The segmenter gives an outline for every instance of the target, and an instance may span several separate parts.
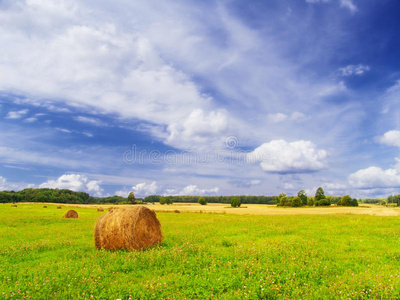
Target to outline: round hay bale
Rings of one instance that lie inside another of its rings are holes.
[[[115,250],[119,249],[134,250],[141,250],[152,246],[162,241],[161,225],[156,216],[155,212],[145,207],[141,206],[140,207],[128,208],[123,208],[107,212],[98,219],[95,226],[94,235],[95,246],[99,249],[103,248],[107,250]]]
[[[178,210],[174,210],[174,213],[180,213],[180,211]]]
[[[70,210],[66,212],[63,216],[63,218],[78,218],[78,213],[74,210]]]
[[[18,206],[14,204],[12,205],[10,206],[12,207],[16,207]]]
[[[43,206],[43,208],[47,208],[47,206]]]
[[[97,211],[99,212],[103,212],[105,210],[102,208],[98,208]]]
[[[61,206],[57,206],[57,209],[61,209],[62,207]]]

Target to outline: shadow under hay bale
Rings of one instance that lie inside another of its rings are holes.
[[[74,210],[70,210],[66,212],[63,216],[63,218],[78,218],[78,213]]]
[[[174,210],[174,213],[180,213],[180,211],[178,210]]]
[[[105,210],[102,208],[98,208],[97,211],[99,212],[103,212]]]
[[[124,249],[129,250],[142,250],[161,242],[162,240],[161,224],[157,218],[155,212],[145,207],[141,206],[140,207],[130,208],[123,208],[107,212],[98,219],[95,226],[94,239],[96,248],[110,250]]]
[[[13,204],[15,205],[11,205],[11,207],[17,207],[17,205]]]
[[[61,209],[62,207],[61,206],[57,206],[57,209]]]

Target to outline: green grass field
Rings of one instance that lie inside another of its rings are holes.
[[[46,210],[42,205],[21,204],[16,209],[6,204],[0,206],[0,298],[5,299],[216,299],[387,299],[400,298],[400,218],[357,215],[245,215],[182,213],[156,213],[163,227],[164,240],[162,244],[148,250],[137,252],[96,250],[93,241],[93,229],[96,219],[102,214],[94,209],[76,208],[80,219],[61,219],[67,208],[60,210],[50,204]]]

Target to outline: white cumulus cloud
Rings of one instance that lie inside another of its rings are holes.
[[[384,188],[396,187],[400,187],[400,175],[398,170],[390,168],[391,169],[384,170],[379,167],[372,166],[365,169],[358,170],[357,172],[353,173],[348,177],[349,183],[352,187],[365,189]]]
[[[65,174],[54,180],[49,180],[39,185],[40,188],[50,188],[65,189],[69,189],[75,191],[79,191],[88,192],[88,193],[98,197],[102,196],[103,190],[100,186],[100,181],[93,180],[89,180],[85,175],[77,174]]]
[[[5,178],[1,176],[0,177],[0,190],[6,190],[7,188],[6,182],[6,178]]]
[[[147,183],[140,183],[132,187],[132,191],[133,190],[135,194],[148,196],[146,195],[156,194],[158,190],[158,187],[155,181],[153,181],[153,182],[149,184]]]
[[[176,21],[168,23],[168,18],[175,20],[178,13],[174,8],[181,9],[180,5],[157,3],[159,9],[154,10],[152,5],[132,2],[127,6],[116,3],[119,18],[114,19],[110,16],[107,8],[100,4],[95,9],[84,2],[64,3],[55,3],[48,1],[35,1],[9,2],[0,12],[2,23],[0,30],[0,90],[17,90],[26,95],[33,95],[35,100],[27,100],[44,105],[49,98],[54,99],[54,108],[67,99],[69,105],[81,107],[95,107],[97,111],[116,114],[124,118],[136,118],[158,124],[162,128],[168,127],[169,135],[161,136],[177,146],[181,146],[179,140],[186,141],[193,137],[196,141],[201,140],[210,141],[204,137],[209,133],[213,137],[226,126],[226,112],[217,111],[212,98],[204,94],[192,79],[191,74],[177,68],[165,55],[158,43],[165,38],[165,34],[185,29],[185,25],[180,25]],[[76,120],[98,126],[102,125],[95,119],[80,116]],[[8,118],[20,118],[23,112],[10,112]],[[125,20],[130,24],[132,17],[136,20],[134,25],[125,26]],[[157,24],[162,27],[154,32],[150,29]],[[169,30],[169,26],[177,26],[176,30]],[[206,130],[207,121],[212,125]],[[187,33],[187,37],[192,37],[191,33]],[[168,39],[170,45],[175,43]],[[137,13],[132,16],[130,12]]]
[[[248,162],[259,163],[263,170],[267,172],[287,174],[290,173],[305,173],[314,172],[322,169],[326,166],[325,161],[328,153],[324,150],[318,150],[315,144],[309,141],[302,140],[293,142],[288,142],[284,140],[275,140],[263,144],[247,155]]]
[[[392,130],[387,132],[377,140],[382,144],[384,144],[390,146],[395,146],[400,147],[400,131],[396,130]]]
[[[157,193],[159,189],[155,180],[151,183],[145,183],[147,182],[139,183],[137,184],[130,189],[131,190],[127,189],[120,190],[115,192],[115,195],[127,198],[130,192],[134,192],[135,196],[143,197],[148,195],[157,194]]]
[[[195,185],[189,185],[185,187],[180,191],[175,190],[177,189],[169,189],[165,190],[164,195],[182,195],[180,196],[189,195],[207,195],[214,194],[218,193],[219,189],[220,188],[216,187],[208,189],[202,189],[197,187],[199,186]]]
[[[194,144],[204,144],[213,143],[221,140],[219,139],[228,128],[228,113],[224,110],[212,111],[208,113],[200,109],[195,109],[182,121],[173,122],[167,127],[170,134],[167,140],[168,143],[172,145],[190,147]]]
[[[12,190],[16,191],[21,190],[27,188],[31,188],[35,187],[34,184],[27,184],[22,182],[16,183],[14,183],[8,182],[6,178],[1,176],[0,177],[0,191],[7,190]]]

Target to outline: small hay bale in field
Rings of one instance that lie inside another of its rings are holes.
[[[10,206],[12,207],[16,207],[18,206],[14,204],[12,205]]]
[[[97,211],[99,212],[103,212],[105,210],[102,208],[98,208]]]
[[[174,210],[174,213],[180,213],[180,211],[178,210]]]
[[[152,246],[162,241],[161,225],[156,216],[155,212],[143,206],[132,208],[123,208],[108,212],[101,216],[96,222],[94,234],[95,246],[99,249],[103,248],[107,250],[115,250],[119,249],[134,250],[141,250]]]
[[[57,209],[61,209],[62,207],[61,206],[57,206]]]
[[[66,212],[63,216],[63,218],[78,218],[78,213],[74,210],[70,210]]]
[[[47,206],[43,206],[43,208],[47,208]]]

